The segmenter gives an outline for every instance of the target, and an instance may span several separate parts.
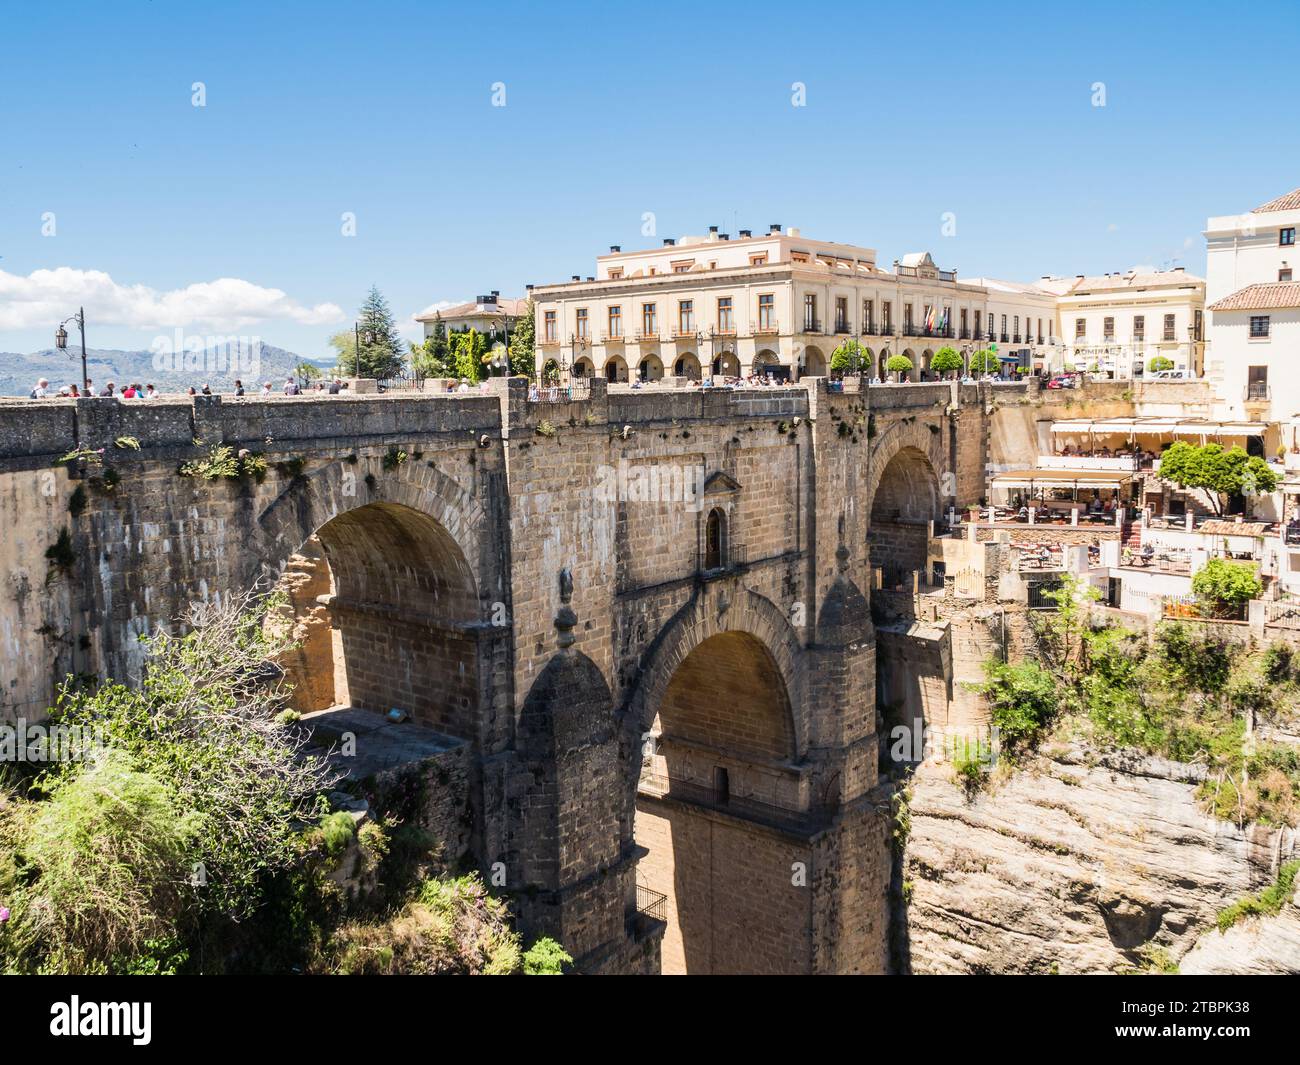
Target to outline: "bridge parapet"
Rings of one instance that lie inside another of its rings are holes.
[[[112,448],[120,438],[132,438],[143,449],[192,448],[196,441],[264,446],[268,442],[417,435],[450,432],[487,432],[498,436],[501,423],[500,401],[495,395],[477,393],[441,396],[399,396],[243,397],[198,396],[185,400],[126,401],[111,399],[0,401],[0,460],[65,454],[77,448]]]

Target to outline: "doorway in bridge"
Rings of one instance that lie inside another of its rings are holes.
[[[795,765],[795,743],[790,703],[782,674],[765,644],[747,633],[728,630],[705,639],[682,660],[667,685],[643,750],[633,836],[644,853],[637,866],[638,906],[661,915],[668,925],[662,945],[662,971],[667,974],[808,972],[810,965],[810,886],[799,882],[799,869],[812,869],[805,783]]]
[[[431,516],[403,505],[376,502],[344,512],[323,525],[289,561],[278,587],[286,596],[279,620],[290,625],[300,646],[282,665],[293,688],[294,708],[304,713],[348,706],[384,714],[397,708],[419,723],[455,738],[472,739],[478,700],[478,659],[475,582],[466,558],[450,534]]]
[[[875,576],[872,598],[873,613],[879,623],[893,616],[907,618],[915,616],[913,585],[924,586],[927,580],[930,522],[941,520],[941,500],[937,476],[926,454],[916,447],[903,447],[890,458],[884,469],[872,500],[868,540],[869,557]]]

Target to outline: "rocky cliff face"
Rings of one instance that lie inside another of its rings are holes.
[[[1252,826],[1244,830],[1205,815],[1193,796],[1202,774],[1198,767],[1071,746],[1054,751],[983,792],[968,797],[945,764],[925,763],[913,778],[910,803],[911,827],[901,869],[902,882],[894,927],[896,967],[916,973],[1107,973],[1143,967],[1155,949],[1190,972],[1300,971],[1300,917],[1293,902],[1276,918],[1253,918],[1223,934],[1214,926],[1218,911],[1268,885],[1295,847],[1295,832]]]

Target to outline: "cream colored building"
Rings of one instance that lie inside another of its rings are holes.
[[[940,268],[928,253],[915,253],[885,269],[878,265],[874,248],[809,239],[796,230],[773,225],[765,235],[742,229],[735,239],[713,227],[707,235],[665,240],[657,249],[625,252],[617,245],[598,258],[594,276],[534,288],[538,370],[553,362],[563,375],[600,375],[617,382],[631,378],[742,376],[752,372],[784,378],[827,374],[831,352],[846,339],[857,339],[869,352],[873,371],[882,376],[889,356],[902,353],[913,361],[913,380],[931,377],[930,361],[940,348],[951,345],[965,356],[992,343],[1027,369],[1045,347],[1053,300],[1040,292],[999,290],[958,279],[955,271]]]
[[[1193,378],[1201,376],[1204,356],[1206,281],[1189,274],[1181,267],[1168,271],[1112,273],[1098,276],[1044,277],[1035,286],[1055,296],[1058,344],[1054,345],[1054,369],[1072,366],[1077,370],[1101,372],[1120,380],[1150,374],[1152,360],[1163,356],[1175,370]]]
[[[1299,188],[1243,215],[1212,217],[1207,222],[1207,296],[1210,302],[1210,346],[1207,355],[1207,377],[1215,383],[1221,416],[1283,422],[1300,412],[1300,284],[1293,279],[1298,255],[1296,238],[1300,225],[1300,192]]]

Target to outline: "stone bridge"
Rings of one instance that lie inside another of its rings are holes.
[[[297,672],[305,707],[402,708],[462,750],[466,767],[447,799],[464,817],[459,856],[512,894],[525,932],[554,934],[588,972],[872,972],[885,970],[891,811],[879,781],[872,593],[925,566],[927,523],[983,495],[990,386],[829,386],[816,379],[786,389],[609,391],[599,379],[581,402],[530,402],[525,382],[500,380],[482,394],[122,401],[0,402],[0,717],[40,717],[66,674],[137,677],[143,660],[139,637],[184,616],[190,604],[295,577],[294,607],[319,623]],[[265,456],[266,477],[200,479],[178,471],[219,444]],[[104,449],[101,462],[56,464],[72,448]]]

